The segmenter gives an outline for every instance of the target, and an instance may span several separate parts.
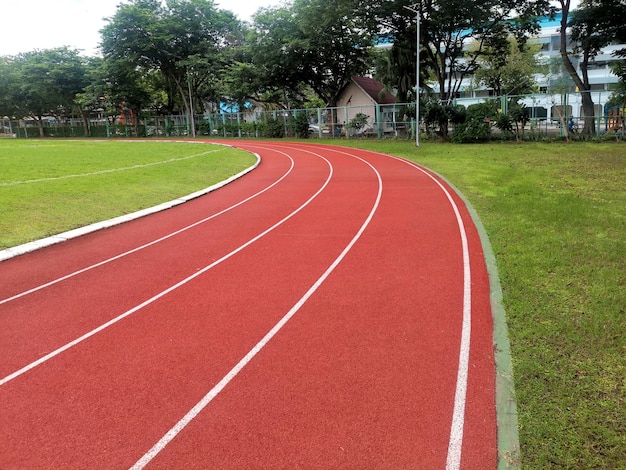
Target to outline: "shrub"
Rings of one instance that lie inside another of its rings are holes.
[[[272,118],[273,117],[269,117],[264,121],[258,124],[258,128],[260,132],[261,137],[268,138],[283,138],[285,132],[283,123],[281,120]]]
[[[308,112],[300,112],[295,115],[294,121],[295,129],[295,133],[298,138],[309,138],[309,118],[310,116]]]
[[[492,100],[487,102],[471,105],[467,109],[465,117],[465,121],[457,125],[454,132],[452,140],[456,142],[463,143],[479,142],[489,140],[491,134],[490,125],[494,117],[497,116],[497,104]]]

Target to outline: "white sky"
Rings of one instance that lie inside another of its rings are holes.
[[[103,18],[113,16],[117,5],[125,2],[118,0],[0,0],[0,56],[13,55],[38,49],[49,49],[65,46],[83,50],[85,55],[98,55],[97,46],[100,40],[99,30],[106,24]],[[215,0],[218,8],[233,11],[241,20],[248,20],[260,8],[279,4],[281,0]]]

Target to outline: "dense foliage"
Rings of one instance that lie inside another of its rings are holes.
[[[529,92],[533,89],[534,51],[525,43],[529,34],[537,31],[539,17],[551,11],[546,0],[489,0],[485,2],[426,0],[294,0],[257,11],[250,23],[239,21],[231,12],[218,8],[213,0],[129,0],[118,5],[116,12],[101,31],[101,57],[86,58],[67,48],[31,52],[12,57],[0,57],[0,116],[34,119],[40,123],[44,117],[86,117],[95,112],[108,117],[150,114],[185,114],[215,112],[226,108],[237,111],[261,102],[266,109],[298,109],[315,103],[332,106],[352,76],[372,73],[403,102],[415,101],[417,19],[420,24],[420,93],[429,93],[428,83],[436,85],[438,99],[444,107],[459,89],[462,79],[473,76],[476,84],[484,84],[504,94]],[[562,0],[565,25],[569,23],[580,48],[565,54],[582,53],[583,64],[611,39],[626,42],[624,22],[614,11],[624,11],[625,0],[585,0],[579,10],[569,16],[569,0]],[[584,76],[574,80],[583,91],[589,82]],[[437,126],[445,137],[446,126]],[[406,115],[414,114],[415,109],[406,109]]]

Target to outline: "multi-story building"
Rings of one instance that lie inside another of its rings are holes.
[[[554,19],[544,18],[541,22],[541,32],[530,40],[536,44],[540,44],[541,48],[537,55],[538,62],[545,65],[550,65],[549,72],[535,75],[535,79],[539,87],[539,93],[525,97],[520,101],[530,108],[532,118],[539,120],[559,120],[561,116],[579,118],[583,116],[580,93],[563,67],[560,55],[560,27],[561,15],[559,12]],[[599,120],[600,127],[607,125],[601,121],[606,113],[605,104],[609,99],[618,82],[618,77],[612,72],[610,64],[618,59],[612,52],[626,47],[616,42],[607,46],[589,63],[588,70],[589,81],[591,86],[590,92],[596,108],[595,115]],[[462,86],[460,95],[455,101],[459,104],[468,105],[494,95],[493,91],[486,88],[473,89],[470,85],[470,79]],[[579,59],[573,56],[572,61],[581,76]]]

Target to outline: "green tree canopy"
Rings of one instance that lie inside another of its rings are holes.
[[[102,30],[102,48],[105,60],[117,62],[116,69],[143,69],[145,73],[157,70],[162,76],[164,88],[168,96],[167,105],[170,112],[181,107],[190,112],[189,87],[198,99],[198,108],[204,103],[204,99],[219,100],[218,78],[225,65],[225,51],[242,40],[241,25],[231,12],[217,9],[213,0],[169,0],[164,3],[158,0],[132,0],[128,3],[118,5],[116,13]]]
[[[496,47],[505,43],[508,36],[513,35],[521,45],[528,34],[539,30],[538,18],[550,11],[549,1],[545,0],[486,0],[479,2],[468,2],[464,0],[420,0],[416,1],[398,0],[372,0],[371,5],[372,14],[383,29],[383,33],[390,35],[398,48],[403,48],[405,60],[401,61],[408,65],[408,52],[415,41],[415,29],[409,26],[415,19],[415,13],[404,8],[410,5],[411,9],[417,11],[420,21],[421,67],[430,71],[436,83],[441,101],[449,101],[459,90],[463,79],[473,74],[478,68],[478,58],[482,56],[486,47]],[[409,67],[404,64],[396,74],[399,83],[408,79]],[[473,41],[477,46],[470,50],[467,46]],[[396,60],[395,65],[402,63]]]
[[[540,47],[534,44],[520,45],[514,37],[510,36],[506,41],[484,48],[484,54],[477,60],[478,68],[474,77],[477,84],[481,84],[493,89],[497,96],[506,95],[519,95],[531,93],[536,90],[537,86],[534,76],[539,67],[536,57]]]
[[[21,118],[26,117],[31,117],[39,123],[40,133],[43,137],[43,130],[42,119],[46,116],[68,116],[72,114],[76,96],[88,85],[87,70],[88,60],[80,56],[78,51],[64,47],[53,49],[28,52],[9,58],[4,58],[0,64],[2,97],[0,101],[0,108],[4,115]]]
[[[331,2],[324,0],[295,0],[294,4],[260,11],[254,18],[251,48],[252,63],[259,73],[258,79],[269,92],[276,89],[285,90],[304,98],[305,86],[313,90],[318,97],[328,104],[334,105],[342,88],[347,84],[352,76],[365,73],[371,65],[372,35],[368,19],[364,13],[367,3],[363,0],[338,0]]]

